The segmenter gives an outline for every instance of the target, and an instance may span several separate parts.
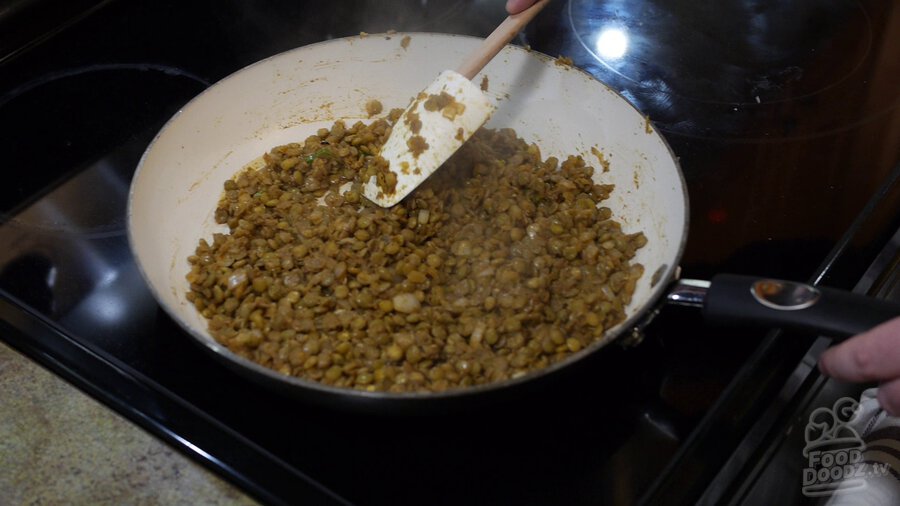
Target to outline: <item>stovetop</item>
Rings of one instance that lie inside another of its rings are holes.
[[[681,504],[697,500],[812,345],[815,337],[752,329],[711,328],[689,309],[665,308],[637,347],[609,347],[555,381],[535,386],[528,395],[477,406],[415,416],[353,412],[291,400],[247,382],[211,360],[159,309],[137,271],[125,237],[126,192],[138,159],[157,130],[186,101],[231,72],[272,54],[328,38],[388,31],[434,31],[484,36],[504,17],[503,1],[289,2],[80,1],[50,17],[22,16],[30,30],[0,40],[0,151],[13,177],[0,191],[0,338],[268,503],[633,504]],[[721,1],[555,0],[515,42],[554,56],[563,55],[625,95],[654,122],[680,159],[691,197],[690,237],[682,263],[684,277],[702,277],[725,271],[813,281],[851,289],[899,224],[900,191],[893,168],[900,155],[900,9],[891,2],[859,0]],[[24,13],[57,6],[53,0],[20,1]]]

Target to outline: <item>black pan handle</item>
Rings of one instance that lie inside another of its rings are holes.
[[[900,316],[900,304],[830,288],[818,287],[790,281],[726,274],[719,274],[708,283],[686,280],[678,283],[692,290],[670,292],[669,301],[682,304],[674,294],[680,292],[682,297],[698,302],[702,299],[702,311],[706,320],[715,324],[755,324],[817,332],[827,336],[842,339],[863,332],[888,320]]]

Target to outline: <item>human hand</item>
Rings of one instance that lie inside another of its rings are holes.
[[[900,415],[900,318],[896,318],[852,338],[823,352],[819,360],[819,368],[824,374],[839,380],[857,382],[879,381],[878,400],[882,408],[894,417]]]
[[[508,14],[513,15],[525,10],[529,7],[536,3],[539,0],[507,0],[506,7]]]

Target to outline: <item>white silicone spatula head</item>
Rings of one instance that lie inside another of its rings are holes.
[[[373,177],[365,184],[364,193],[368,199],[384,207],[393,206],[411,192],[439,167],[488,119],[495,107],[476,85],[459,73],[447,70],[443,72],[422,92],[414,100],[394,125],[390,135],[381,149],[380,156],[389,162],[388,169],[396,175],[380,183]]]
[[[370,178],[364,187],[364,196],[382,207],[391,207],[399,202],[422,183],[465,143],[488,119],[496,107],[471,80],[550,0],[542,0],[524,11],[507,17],[479,48],[466,59],[457,71],[444,71],[416,97],[394,126],[380,153],[381,157],[388,162],[388,173]]]

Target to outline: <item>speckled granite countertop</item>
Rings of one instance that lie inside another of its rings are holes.
[[[58,504],[113,505],[252,505],[257,503],[232,486],[175,451],[149,434],[4,344],[0,342],[0,475],[0,503],[7,505],[54,505]]]

